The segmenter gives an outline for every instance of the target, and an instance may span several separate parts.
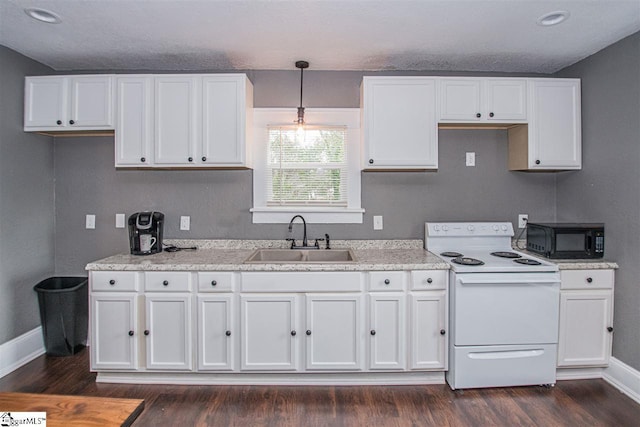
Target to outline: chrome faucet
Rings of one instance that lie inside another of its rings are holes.
[[[307,233],[306,222],[304,218],[300,215],[295,215],[291,220],[288,226],[288,230],[290,233],[292,232],[293,224],[296,219],[296,218],[300,218],[302,220],[303,226],[303,237],[302,246],[300,246],[296,245],[296,243],[295,239],[291,238],[292,239],[287,239],[287,241],[291,241],[291,249],[308,248]]]

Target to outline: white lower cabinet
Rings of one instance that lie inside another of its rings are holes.
[[[361,294],[307,294],[305,298],[306,320],[305,338],[306,348],[305,357],[307,370],[362,370],[362,357],[361,353],[362,343],[361,327],[362,299]]]
[[[558,367],[596,367],[607,366],[611,355],[613,328],[613,295],[614,275],[613,270],[574,270],[570,271],[561,271],[560,316],[558,352]]]
[[[192,354],[191,294],[173,294],[169,295],[155,294],[147,294],[145,298],[146,328],[144,332],[146,340],[146,368],[152,370],[193,370]]]
[[[92,294],[91,299],[91,311],[92,315],[91,328],[91,370],[135,370],[138,366],[138,336],[141,331],[137,329],[137,293],[113,293],[103,292]]]
[[[227,295],[207,296],[198,296],[197,300],[198,308],[198,334],[197,338],[198,352],[198,370],[235,370],[235,343],[238,332],[234,326],[235,322],[235,301],[232,293]]]
[[[302,338],[297,330],[298,306],[298,295],[284,294],[277,295],[244,295],[240,297],[241,305],[241,370],[267,370],[271,371],[292,370],[298,370],[298,341]]]
[[[411,304],[411,310],[410,369],[447,369],[447,363],[447,304],[446,291],[421,292],[410,293]]]
[[[369,370],[404,370],[406,366],[406,349],[407,345],[406,328],[406,319],[407,315],[405,303],[405,294],[394,293],[369,295],[369,329],[368,333],[370,344]]]

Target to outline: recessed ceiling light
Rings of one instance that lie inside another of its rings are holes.
[[[570,14],[568,11],[560,11],[556,11],[547,13],[539,17],[536,23],[541,26],[551,26],[559,24],[563,22],[569,18]]]
[[[34,19],[46,23],[57,24],[61,22],[60,16],[55,13],[45,9],[39,8],[26,8],[24,10],[26,14]]]

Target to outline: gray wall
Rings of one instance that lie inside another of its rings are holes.
[[[53,143],[52,138],[23,132],[24,75],[49,74],[52,70],[0,45],[0,345],[38,326],[40,322],[36,294],[31,287],[54,272],[54,216]]]
[[[128,250],[126,229],[114,229],[115,214],[158,209],[166,215],[165,237],[173,238],[252,238],[285,239],[287,225],[253,224],[249,210],[252,206],[252,171],[139,171],[114,169],[113,137],[85,137],[81,138],[57,138],[55,143],[56,187],[56,274],[82,274],[86,262]],[[507,131],[493,130],[441,130],[439,136],[439,172],[362,172],[362,205],[366,211],[363,225],[338,225],[310,224],[309,235],[321,237],[326,232],[334,238],[424,238],[424,221],[451,220],[502,220],[516,222],[518,213],[528,213],[533,221],[555,221],[555,174],[511,172],[507,170]],[[312,107],[358,107],[362,72],[307,72],[305,76],[304,105]],[[253,71],[248,74],[254,83],[255,107],[292,107],[299,102],[299,73],[284,71]],[[188,232],[178,230],[180,215],[191,215],[192,230]],[[89,213],[97,214],[95,230],[84,230],[84,216]],[[477,167],[464,167],[466,151],[477,152]],[[384,215],[384,231],[373,231],[372,215]]]
[[[613,355],[634,368],[640,371],[640,267],[638,251],[640,246],[640,34],[639,32],[558,73],[559,77],[577,77],[582,79],[583,167],[578,173],[558,174],[557,191],[557,214],[560,221],[596,221],[605,223],[606,230],[605,253],[607,258],[618,262],[621,268],[616,272],[615,295],[615,329]]]

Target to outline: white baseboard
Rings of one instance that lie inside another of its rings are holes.
[[[0,345],[0,379],[39,356],[45,353],[44,344],[42,334],[42,329],[40,326],[32,330],[5,343]]]
[[[609,365],[603,372],[603,378],[608,382],[635,401],[640,403],[640,371],[636,370],[623,362],[611,356]]]

